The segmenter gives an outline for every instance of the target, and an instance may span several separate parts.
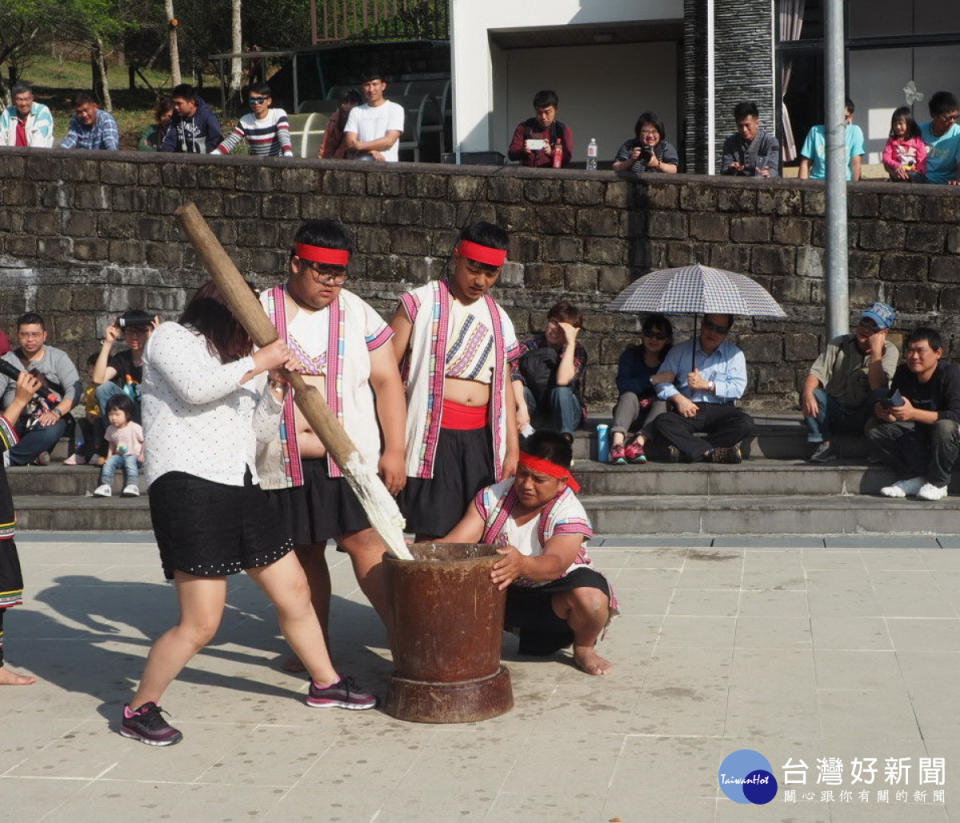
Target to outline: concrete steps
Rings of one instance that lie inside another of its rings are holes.
[[[811,465],[803,459],[809,451],[804,429],[796,416],[756,418],[756,431],[743,449],[752,456],[741,465],[675,464],[653,461],[640,465],[612,466],[589,458],[595,451],[595,431],[579,432],[574,445],[576,460],[574,472],[583,487],[581,497],[599,535],[698,535],[951,534],[957,532],[960,521],[960,478],[951,485],[952,496],[938,503],[877,497],[880,488],[895,479],[890,469],[865,463],[865,442],[854,438],[840,442],[846,457],[835,464]],[[85,530],[112,531],[151,529],[147,495],[135,499],[89,497],[97,482],[97,469],[90,466],[66,467],[56,460],[50,466],[7,469],[21,529],[63,531]],[[120,493],[120,477],[115,478],[114,494]]]

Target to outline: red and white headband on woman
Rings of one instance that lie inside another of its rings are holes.
[[[566,480],[569,487],[576,493],[580,491],[581,487],[570,472],[569,468],[565,468],[551,461],[520,451],[518,463],[534,472],[547,475],[562,480]]]
[[[457,249],[460,255],[476,262],[488,265],[499,267],[503,265],[507,256],[507,251],[483,245],[465,239],[461,239]]]
[[[295,254],[302,259],[322,264],[346,267],[349,262],[350,255],[349,251],[324,247],[302,243],[297,243],[295,247]]]

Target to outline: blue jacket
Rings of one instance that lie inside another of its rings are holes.
[[[220,125],[216,116],[202,98],[196,97],[197,111],[191,117],[183,117],[175,114],[164,139],[157,151],[162,152],[209,153],[222,142],[222,134]]]

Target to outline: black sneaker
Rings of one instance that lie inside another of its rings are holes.
[[[816,448],[808,459],[809,462],[818,463],[825,463],[832,462],[838,459],[839,454],[829,441],[825,441],[818,444]]]
[[[738,464],[742,462],[742,455],[738,445],[727,447],[715,447],[709,454],[708,458],[711,462],[721,464]]]
[[[666,458],[667,462],[675,464],[680,462],[681,454],[679,448],[671,444],[667,446],[667,456]]]
[[[172,745],[182,740],[182,733],[168,724],[162,717],[161,709],[155,702],[148,702],[135,711],[131,710],[128,704],[124,708],[120,729],[120,734],[125,737],[138,740],[146,744],[158,746]]]
[[[325,688],[319,688],[315,683],[311,682],[306,702],[308,706],[316,708],[337,707],[352,710],[362,710],[373,709],[377,704],[377,699],[374,695],[362,692],[350,677],[342,677],[339,681]]]

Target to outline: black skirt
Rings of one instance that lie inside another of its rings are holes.
[[[459,522],[478,491],[495,482],[495,472],[489,430],[485,427],[471,430],[440,429],[432,479],[408,477],[406,485],[398,497],[399,506],[406,520],[406,530],[416,534],[442,537],[452,530]]]
[[[22,596],[23,582],[16,544],[13,538],[0,540],[0,610],[18,605],[22,602]],[[2,642],[2,632],[0,632],[0,642]]]
[[[520,640],[518,650],[520,654],[535,656],[546,656],[574,643],[574,633],[567,622],[556,615],[552,608],[552,595],[586,587],[598,588],[610,597],[609,585],[602,574],[585,566],[575,569],[563,577],[540,586],[524,586],[512,585],[508,588],[504,624],[504,629],[517,633]]]
[[[302,486],[268,491],[267,495],[271,509],[297,545],[326,544],[327,540],[369,528],[369,520],[359,500],[345,479],[328,477],[326,458],[302,459],[304,482]]]
[[[245,569],[263,567],[279,559],[293,549],[293,542],[269,504],[267,494],[258,486],[249,484],[249,471],[244,487],[220,484],[181,472],[168,472],[152,483],[149,494],[151,517],[165,577],[172,580],[175,569],[199,577],[215,577],[235,574]]]

